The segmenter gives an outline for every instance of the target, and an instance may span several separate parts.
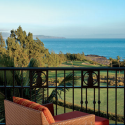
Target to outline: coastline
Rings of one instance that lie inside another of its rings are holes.
[[[87,60],[91,60],[98,63],[105,65],[109,65],[110,64],[110,60],[103,56],[95,55],[91,54],[89,55],[85,55],[85,56]]]

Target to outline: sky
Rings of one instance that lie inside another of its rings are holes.
[[[0,32],[9,32],[10,34],[10,30],[14,29],[15,31],[20,25],[27,33],[30,32],[34,34],[32,35],[38,35],[53,36],[71,38],[125,38],[125,0],[0,0]]]

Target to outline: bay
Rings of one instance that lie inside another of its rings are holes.
[[[106,57],[108,60],[110,56],[111,57],[116,59],[117,55],[118,56],[122,57],[123,60],[125,57],[125,41],[124,37],[123,39],[104,39],[100,38],[102,39],[40,39],[44,44],[44,45],[48,50],[49,48],[49,52],[53,51],[58,54],[61,50],[64,54],[69,53],[80,53],[84,52],[85,55],[89,55],[90,54],[102,56]]]

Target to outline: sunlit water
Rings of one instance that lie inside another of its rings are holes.
[[[56,53],[59,53],[61,50],[64,54],[67,53],[80,53],[84,52],[85,55],[89,54],[93,54],[103,56],[107,58],[112,57],[112,58],[116,58],[118,56],[122,57],[123,60],[125,57],[125,39],[41,39],[41,40],[44,44],[45,47],[49,49],[49,52],[53,51],[52,50]]]

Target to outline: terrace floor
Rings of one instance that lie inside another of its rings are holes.
[[[64,107],[58,105],[57,108],[57,115],[65,113],[64,112]],[[115,121],[111,120],[109,120],[109,124],[111,125],[115,125]],[[74,110],[67,108],[65,108],[66,112],[66,113],[71,112]],[[54,115],[56,115],[56,105],[54,103]],[[117,122],[117,125],[123,125],[125,124],[121,122]],[[74,111],[76,111],[75,109]]]

